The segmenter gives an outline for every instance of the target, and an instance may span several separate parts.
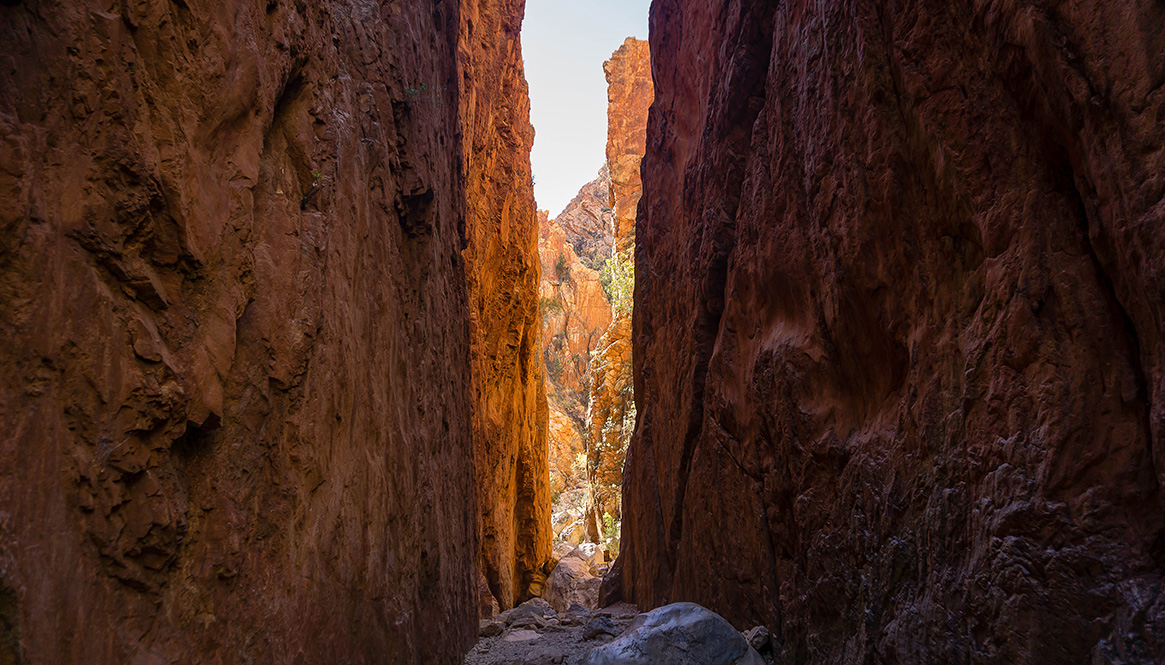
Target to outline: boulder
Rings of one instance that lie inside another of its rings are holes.
[[[515,642],[532,641],[540,638],[541,636],[536,631],[530,630],[518,630],[510,633],[501,639],[506,642]]]
[[[565,613],[560,616],[561,623],[569,625],[584,625],[590,620],[592,612],[586,608],[576,603],[572,603]]]
[[[555,533],[560,533],[563,529],[577,521],[581,518],[582,512],[575,510],[568,509],[557,512],[552,515],[552,528]]]
[[[510,610],[500,613],[497,618],[508,626],[513,627],[522,627],[530,625],[544,626],[549,624],[552,620],[557,621],[557,614],[552,606],[542,598],[533,598]]]
[[[581,544],[585,538],[585,527],[583,519],[579,519],[572,523],[557,534],[559,539],[575,546]]]
[[[522,665],[555,665],[563,662],[565,655],[561,650],[555,647],[548,646],[544,646],[532,650],[526,655],[522,661]]]
[[[583,665],[653,665],[664,662],[673,665],[764,665],[764,661],[739,632],[720,616],[695,603],[674,603],[637,616],[626,632],[612,642],[592,650],[583,661]]]
[[[605,558],[603,550],[600,546],[594,543],[585,542],[580,544],[572,550],[568,556],[578,558],[586,563],[591,574],[597,576],[597,570],[599,566],[605,563]]]
[[[494,637],[504,632],[505,624],[499,621],[483,620],[479,620],[479,637]]]
[[[561,560],[551,573],[546,586],[544,597],[556,610],[564,612],[574,603],[586,608],[593,609],[597,608],[598,591],[602,580],[591,575],[585,561],[572,556]]]
[[[583,639],[590,640],[605,637],[615,637],[619,635],[621,631],[615,624],[611,617],[605,615],[601,615],[590,620],[585,626],[583,630]]]
[[[552,571],[557,562],[569,555],[573,552],[576,546],[566,542],[555,540],[552,546],[552,555],[548,569]]]
[[[765,626],[757,626],[743,633],[744,637],[751,647],[755,649],[759,652],[763,652],[771,647],[771,633]]]

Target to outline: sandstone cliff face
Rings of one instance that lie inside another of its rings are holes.
[[[457,6],[447,2],[420,13],[367,3],[223,2],[203,3],[16,3],[0,9],[0,381],[0,581],[4,630],[0,661],[40,663],[315,662],[456,662],[474,638],[476,558],[467,302],[461,254],[463,209],[456,74]]]
[[[591,487],[591,509],[588,519],[588,534],[597,540],[606,514],[618,521],[621,513],[619,499],[625,453],[634,424],[630,302],[620,302],[619,295],[613,293],[612,308],[614,319],[604,334],[591,361],[591,379],[588,417],[588,474]],[[634,278],[632,272],[636,211],[642,191],[640,164],[644,153],[648,111],[653,99],[648,42],[628,38],[604,65],[608,89],[608,132],[606,152],[610,173],[610,206],[615,212],[615,243],[608,274],[619,265],[629,269],[621,276],[629,282]]]
[[[624,591],[644,608],[679,599],[701,602],[741,625],[764,621],[783,638],[785,663],[1075,663],[1158,662],[1165,657],[1161,482],[1165,456],[1165,230],[1165,8],[1158,2],[1005,2],[793,3],[657,0],[652,8],[652,50],[657,99],[650,118],[638,232],[634,352],[639,421],[624,475]]]
[[[610,197],[615,214],[616,252],[632,251],[634,247],[636,214],[642,187],[640,165],[645,149],[648,111],[654,98],[649,43],[628,37],[623,44],[603,66],[608,88],[608,131],[606,151],[607,163],[610,174]]]
[[[540,308],[542,313],[542,351],[547,370],[545,383],[550,415],[548,443],[552,505],[552,535],[561,535],[564,530],[575,532],[574,541],[583,533],[582,524],[575,524],[585,513],[589,495],[585,435],[589,394],[591,357],[611,319],[611,307],[600,283],[600,273],[594,267],[602,264],[613,245],[613,213],[607,201],[609,179],[604,168],[595,180],[587,184],[556,219],[550,220],[547,213],[540,213],[539,251],[541,260]]]
[[[572,200],[554,220],[566,235],[580,260],[592,268],[598,267],[612,252],[615,229],[615,212],[610,206],[610,192],[611,182],[609,168],[604,164],[595,180],[583,186]]]
[[[535,347],[537,269],[526,116],[517,32],[523,5],[466,2],[428,6],[224,2],[194,10],[186,4],[125,3],[111,13],[106,3],[6,3],[0,10],[0,296],[0,420],[6,432],[0,443],[0,662],[456,662],[474,638],[479,558],[487,563],[493,591],[506,601],[537,586],[537,568],[549,555],[541,367]],[[504,266],[493,275],[480,262]]]
[[[547,407],[543,381],[543,363],[539,345],[539,277],[538,230],[529,157],[533,137],[519,35],[524,9],[524,0],[463,0],[460,44],[462,107],[467,165],[467,244],[464,251],[469,289],[473,391],[473,432],[476,447],[482,570],[502,610],[540,593],[544,577],[541,567],[550,557],[550,507],[546,437]]]
[[[572,244],[581,237],[569,233],[555,220],[542,221],[539,239],[539,253],[541,265],[540,303],[542,312],[542,341],[548,365],[547,392],[569,403],[564,405],[580,422],[586,407],[589,357],[612,318],[611,306],[600,283],[600,272],[581,262]],[[607,235],[608,245],[612,239]]]

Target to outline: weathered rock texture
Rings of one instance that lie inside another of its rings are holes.
[[[542,312],[542,342],[546,359],[548,379],[547,390],[570,410],[580,421],[585,410],[589,380],[588,367],[590,355],[597,347],[599,339],[612,320],[611,306],[601,286],[599,271],[581,262],[573,244],[582,238],[566,230],[555,220],[545,220],[541,223],[538,247],[541,265],[540,303]],[[612,242],[608,234],[606,243]]]
[[[539,250],[541,261],[540,305],[542,316],[542,350],[546,368],[546,389],[550,414],[548,437],[551,494],[553,499],[552,532],[561,536],[565,527],[570,527],[586,513],[590,495],[588,481],[585,437],[592,355],[612,318],[611,306],[601,284],[599,270],[610,255],[614,244],[614,212],[609,203],[610,178],[605,164],[594,181],[585,184],[566,208],[554,220],[540,212]],[[582,523],[571,529],[574,541],[583,536]]]
[[[521,7],[445,3],[406,9],[397,4],[322,2],[45,3],[29,0],[0,8],[0,426],[0,662],[55,663],[299,662],[456,663],[476,632],[476,528],[469,315],[462,250],[468,217],[471,260],[510,242],[524,247],[524,280],[498,307],[521,314],[522,325],[474,330],[484,346],[520,348],[537,322],[533,214],[520,219],[529,173],[514,165],[498,188],[511,187],[511,237],[493,236],[491,192],[474,179],[468,216],[460,124],[482,158],[468,167],[488,170],[523,161],[530,131],[522,123],[516,32]],[[478,462],[478,469],[524,468],[512,458],[536,446],[537,399],[530,389],[519,407],[489,415],[509,420],[508,454]],[[500,499],[539,503],[538,481],[518,476]],[[540,379],[534,350],[514,361],[516,382],[530,387]],[[538,558],[537,551],[503,557],[517,563]],[[545,522],[533,509],[517,525]],[[459,25],[464,88],[459,94]],[[518,146],[498,135],[514,127]]]
[[[582,187],[576,196],[553,220],[564,232],[569,239],[579,259],[592,268],[596,268],[612,254],[615,229],[615,212],[610,206],[610,193],[611,181],[608,167],[605,163],[595,179]]]
[[[590,536],[597,539],[606,513],[618,520],[620,516],[619,498],[624,460],[634,421],[631,330],[631,308],[612,302],[614,319],[603,335],[591,360],[591,376],[588,417],[588,474],[592,492],[587,528]],[[610,206],[615,212],[615,252],[623,262],[633,260],[636,212],[642,189],[640,165],[644,153],[648,111],[653,99],[648,42],[628,38],[604,65],[608,89],[608,131],[606,152],[610,175]]]
[[[636,214],[642,189],[640,165],[645,149],[648,111],[654,98],[649,43],[629,37],[603,66],[608,88],[608,129],[606,155],[610,178],[610,193],[611,207],[615,213],[616,252],[631,251],[634,246]]]
[[[578,464],[580,454],[585,459],[584,433],[590,375],[590,358],[611,319],[610,305],[603,291],[598,271],[580,262],[574,248],[574,241],[589,242],[588,237],[570,232],[540,212],[539,250],[541,265],[540,301],[541,317],[541,351],[546,368],[545,386],[549,408],[548,442],[551,493],[560,496],[563,491],[586,487],[585,464]],[[608,234],[605,242],[610,246],[611,238]]]
[[[657,101],[650,117],[638,233],[634,339],[639,422],[624,474],[624,591],[643,607],[690,599],[722,613],[741,627],[764,622],[782,638],[788,663],[1144,663],[1165,660],[1164,544],[1161,483],[1165,469],[1165,44],[1165,6],[1158,2],[840,2],[830,3],[656,0],[650,18]]]
[[[489,585],[503,610],[539,593],[545,577],[540,568],[550,557],[550,506],[546,436],[547,410],[539,336],[539,279],[538,224],[529,157],[533,137],[519,35],[524,11],[524,0],[463,0],[460,47],[462,96],[461,101],[467,163],[467,245],[465,249],[471,317],[474,440],[476,449],[482,566]]]
[[[587,467],[592,511],[588,518],[591,537],[597,538],[602,527],[604,514],[610,514],[616,521],[621,517],[620,498],[624,460],[634,427],[635,412],[632,369],[631,312],[618,312],[614,321],[601,338],[591,361],[591,390],[587,416]]]

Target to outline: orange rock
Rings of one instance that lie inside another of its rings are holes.
[[[489,585],[503,610],[535,595],[542,582],[540,568],[550,557],[550,500],[546,436],[548,412],[543,382],[543,358],[540,347],[538,226],[529,158],[533,137],[518,29],[522,16],[522,3],[495,5],[492,0],[464,1],[460,50],[470,56],[462,65],[462,115],[466,140],[466,272],[469,292],[474,439],[477,459],[479,527],[482,566]]]
[[[605,514],[619,521],[621,516],[620,499],[625,452],[634,427],[635,415],[633,397],[631,338],[631,312],[621,311],[605,331],[591,360],[589,406],[587,418],[588,438],[588,478],[591,495],[591,508],[587,517],[588,538],[600,539]],[[604,65],[608,88],[608,136],[606,150],[611,179],[610,198],[616,219],[615,251],[633,259],[636,210],[641,194],[640,164],[645,148],[647,114],[653,98],[648,42],[628,38]]]
[[[542,273],[540,304],[543,319],[542,340],[547,360],[548,390],[575,402],[585,409],[589,358],[612,316],[610,305],[602,289],[599,272],[581,263],[565,231],[552,219],[544,224],[539,243]]]
[[[648,42],[629,37],[603,66],[608,86],[608,130],[606,152],[611,184],[611,198],[615,215],[616,253],[634,249],[636,213],[642,190],[640,167],[646,145],[647,114],[654,98],[649,47]]]
[[[584,186],[558,219],[550,220],[545,212],[540,212],[539,252],[541,261],[540,307],[542,318],[542,352],[546,368],[546,388],[550,405],[550,426],[548,430],[549,463],[552,495],[585,487],[587,483],[584,440],[586,411],[589,394],[589,367],[591,355],[612,317],[610,306],[601,286],[599,272],[592,267],[599,252],[608,251],[612,245],[612,211],[606,207],[606,178],[604,170],[596,180]],[[579,250],[592,253],[590,267],[579,260]],[[559,218],[567,223],[566,228],[559,223]]]

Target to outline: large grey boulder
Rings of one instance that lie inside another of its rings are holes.
[[[674,603],[638,616],[621,636],[609,643],[591,651],[582,665],[657,665],[663,663],[670,665],[764,665],[763,659],[725,619],[695,603]]]

